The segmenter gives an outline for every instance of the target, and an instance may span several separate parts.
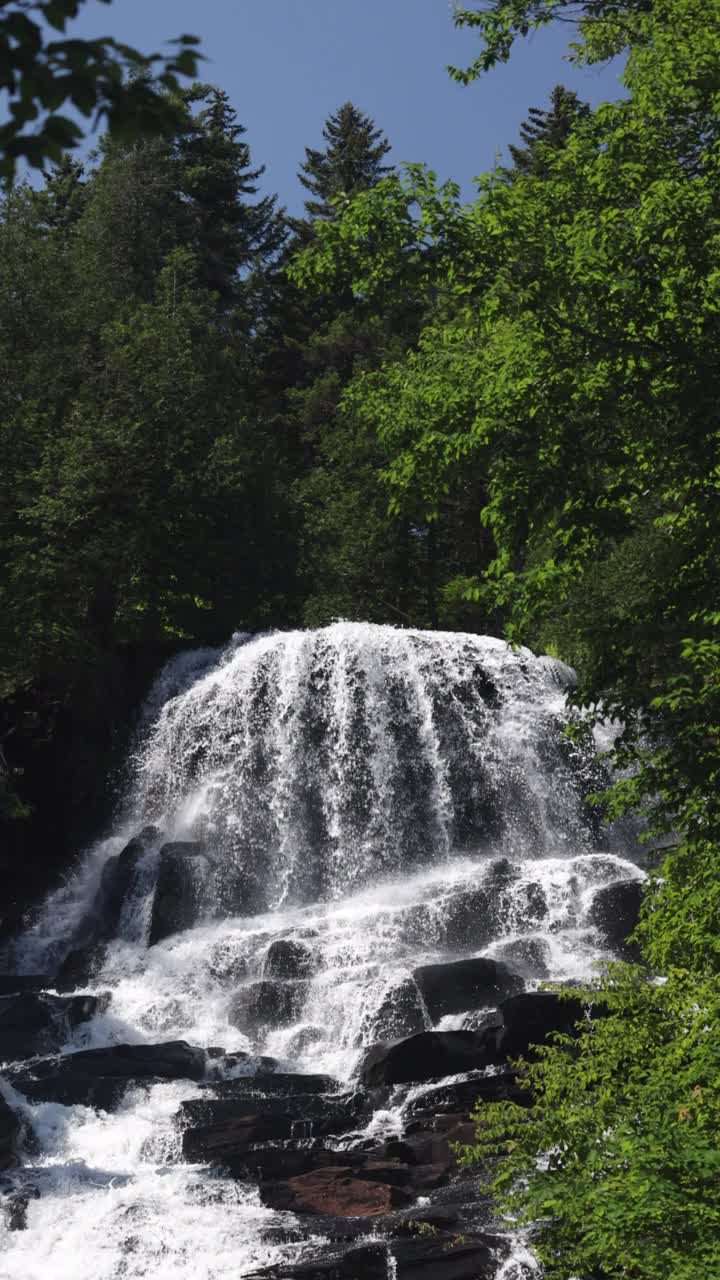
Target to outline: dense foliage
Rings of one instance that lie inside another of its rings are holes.
[[[655,1280],[700,1280],[717,1275],[720,1262],[719,1129],[720,1043],[716,1034],[720,1005],[717,983],[672,970],[666,985],[648,985],[644,971],[628,966],[617,969],[599,994],[607,1015],[585,1023],[579,1039],[564,1038],[556,1047],[539,1049],[539,1060],[525,1066],[537,1102],[530,1112],[507,1102],[483,1109],[478,1116],[478,1145],[465,1152],[466,1163],[493,1161],[499,1169],[495,1185],[510,1212],[539,1228],[538,1241],[548,1277],[602,1280],[640,1277]]]

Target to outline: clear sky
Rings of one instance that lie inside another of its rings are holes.
[[[593,103],[619,96],[617,67],[578,70],[563,60],[571,28],[550,28],[517,45],[511,62],[468,88],[452,83],[445,69],[448,63],[470,63],[479,46],[473,33],[453,29],[451,0],[115,0],[111,6],[88,0],[80,17],[67,31],[74,36],[110,34],[148,52],[158,50],[166,39],[186,32],[200,36],[207,59],[202,76],[227,91],[245,127],[255,163],[267,165],[264,190],[276,191],[291,212],[298,212],[303,196],[295,175],[306,145],[320,146],[323,120],[347,99],[373,117],[393,144],[392,161],[424,161],[443,178],[454,178],[470,196],[472,177],[492,166],[498,152],[517,139],[518,128],[531,105],[545,106],[550,89],[560,81]]]

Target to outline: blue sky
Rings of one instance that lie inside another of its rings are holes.
[[[68,35],[111,34],[148,52],[158,50],[166,39],[185,31],[200,36],[207,59],[202,76],[226,90],[247,129],[254,162],[267,165],[264,189],[274,191],[293,213],[300,209],[303,195],[295,176],[306,145],[318,146],[325,117],[348,98],[376,120],[393,143],[392,161],[425,161],[443,178],[454,178],[470,196],[472,177],[491,167],[498,153],[514,140],[530,105],[544,105],[552,86],[561,81],[593,103],[619,96],[617,67],[578,70],[563,60],[569,27],[549,28],[518,45],[510,65],[496,69],[481,82],[466,88],[450,82],[445,65],[471,61],[478,47],[474,33],[453,30],[451,0],[115,0],[111,6],[89,0]]]

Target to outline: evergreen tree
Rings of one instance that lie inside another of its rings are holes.
[[[200,110],[189,118],[185,131],[180,137],[178,151],[183,192],[188,202],[191,222],[190,240],[198,256],[200,278],[204,287],[217,294],[223,307],[237,299],[240,275],[259,263],[263,264],[280,246],[284,237],[284,227],[273,196],[266,196],[254,202],[249,199],[258,193],[257,182],[264,172],[264,165],[253,169],[249,145],[243,139],[246,130],[237,120],[237,115],[226,93],[210,85],[195,85],[182,96],[189,107],[200,103]]]
[[[67,241],[76,227],[85,207],[87,190],[83,165],[67,154],[45,177],[45,191],[38,193],[38,206],[48,231]]]
[[[272,251],[279,224],[273,201],[250,201],[255,175],[226,101],[211,90],[209,116],[183,104],[176,136],[128,144],[113,140],[103,143],[98,166],[86,178],[71,161],[61,164],[41,192],[19,186],[0,205],[0,654],[0,845],[10,854],[32,841],[49,852],[38,860],[44,875],[99,823],[107,773],[152,671],[179,642],[218,642],[239,625],[250,629],[284,621],[290,575],[282,450],[254,404],[258,324],[250,278]]]
[[[581,101],[575,92],[557,84],[552,90],[549,109],[530,107],[527,120],[520,126],[520,135],[524,146],[509,145],[509,149],[513,162],[515,172],[542,177],[547,177],[550,154],[564,147],[578,121],[588,116],[590,111],[589,105]]]
[[[333,199],[342,196],[350,198],[374,185],[389,169],[382,163],[391,148],[382,131],[376,127],[373,121],[350,102],[346,102],[327,120],[323,129],[323,137],[327,145],[324,151],[306,147],[306,158],[300,169],[300,182],[312,196],[304,202],[309,218],[328,218],[334,216]]]

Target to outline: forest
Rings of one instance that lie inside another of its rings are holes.
[[[614,748],[618,782],[596,800],[610,816],[640,812],[647,822],[650,876],[638,937],[638,959],[600,973],[591,997],[604,1012],[575,1038],[560,1036],[525,1067],[535,1101],[529,1111],[510,1102],[483,1108],[467,1162],[492,1161],[494,1194],[506,1211],[534,1225],[546,1275],[561,1280],[702,1280],[720,1275],[720,562],[720,5],[717,0],[493,0],[456,9],[455,22],[477,34],[478,60],[452,73],[467,83],[513,55],[513,44],[544,23],[571,17],[572,58],[583,65],[624,57],[623,97],[592,109],[561,84],[530,112],[506,164],[483,176],[470,203],[423,166],[389,166],[390,140],[359,104],[343,103],[326,119],[322,145],[297,158],[306,211],[295,219],[257,189],[263,168],[223,88],[201,82],[161,87],[162,128],[133,138],[110,128],[87,163],[63,145],[39,184],[7,184],[0,205],[0,835],[5,932],[106,816],[108,775],[116,776],[140,700],[162,661],[182,647],[220,644],[229,634],[353,619],[495,635],[566,660],[577,670],[578,733],[602,715],[624,726]]]

